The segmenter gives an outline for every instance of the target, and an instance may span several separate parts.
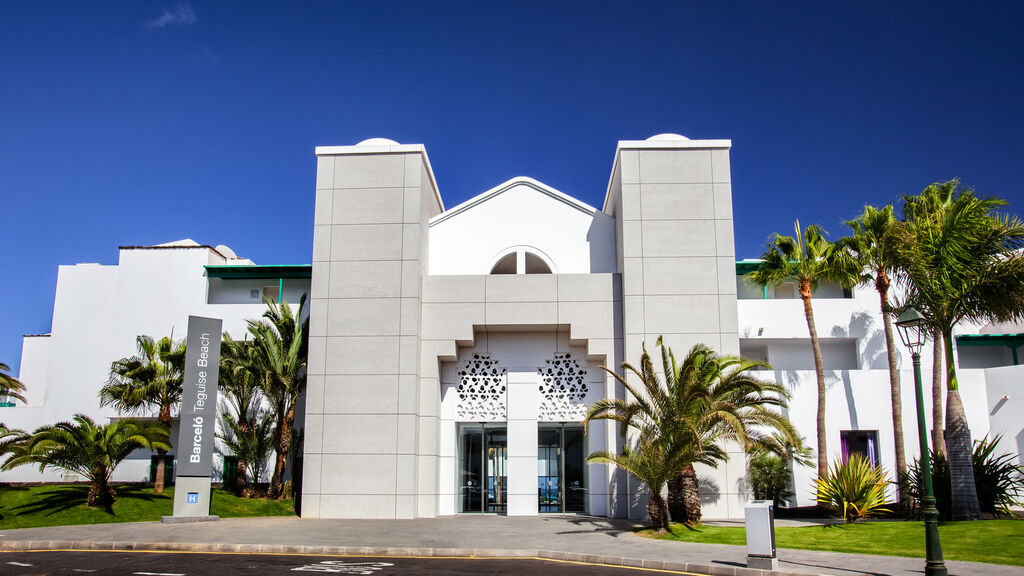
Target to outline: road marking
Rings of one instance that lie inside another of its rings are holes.
[[[247,556],[296,557],[380,558],[397,559],[456,560],[530,560],[544,562],[606,567],[633,571],[671,574],[689,576],[704,576],[697,573],[670,569],[648,568],[572,560],[564,560],[534,556],[435,556],[394,554],[390,555],[370,554],[277,552],[234,552],[191,550],[187,551],[175,550],[150,550],[110,549],[106,550],[61,548],[41,549],[11,550],[0,550],[0,555],[5,554],[13,555],[17,553],[35,554],[59,552],[88,553],[106,553],[145,554],[216,555],[228,556],[235,555]]]
[[[365,575],[370,575],[376,572],[381,571],[386,567],[395,566],[391,563],[383,562],[355,562],[333,561],[324,561],[319,563],[293,568],[292,571],[302,571],[332,573],[337,573]]]
[[[6,564],[10,565],[22,567],[31,567],[34,565],[33,564],[10,561]]]
[[[185,573],[169,573],[147,572],[134,572],[133,574],[141,576],[185,576]]]

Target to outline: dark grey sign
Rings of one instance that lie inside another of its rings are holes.
[[[179,435],[177,450],[177,472],[179,476],[209,478],[211,474],[212,453],[214,448],[217,414],[217,390],[222,324],[222,320],[193,316],[189,316]]]

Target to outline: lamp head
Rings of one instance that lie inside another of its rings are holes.
[[[901,339],[905,345],[910,349],[912,354],[918,354],[923,346],[927,338],[928,330],[928,321],[913,307],[908,307],[898,318],[896,323]]]

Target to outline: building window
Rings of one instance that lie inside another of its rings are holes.
[[[525,274],[550,274],[551,270],[547,263],[538,256],[526,251],[524,261]]]
[[[554,268],[550,259],[535,252],[519,247],[514,247],[507,250],[492,266],[489,274],[550,274],[554,272]]]
[[[840,431],[841,449],[843,461],[845,461],[853,454],[860,454],[866,458],[875,466],[879,465],[877,444],[877,431]]]
[[[279,299],[279,286],[265,286],[262,290],[263,297],[272,302],[277,302]]]
[[[495,264],[490,273],[493,274],[517,274],[517,253],[513,252],[504,256]]]

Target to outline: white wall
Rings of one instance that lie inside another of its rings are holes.
[[[29,337],[24,339],[20,378],[29,390],[29,404],[2,409],[0,416],[6,425],[30,431],[42,425],[71,419],[76,413],[85,413],[101,424],[119,415],[113,408],[99,406],[99,391],[108,378],[111,361],[136,354],[135,338],[142,333],[157,338],[173,335],[175,339],[185,339],[189,314],[223,318],[223,329],[239,339],[244,338],[247,318],[259,318],[265,310],[264,304],[207,304],[207,282],[204,265],[227,263],[217,253],[202,247],[151,249],[122,249],[117,266],[86,264],[59,267],[51,333],[49,337]],[[149,454],[140,451],[134,454],[116,470],[115,481],[145,481],[149,474]],[[60,481],[62,474],[49,471],[40,475],[36,467],[25,466],[0,473],[0,481]],[[285,281],[285,296],[289,299],[309,290],[309,280],[291,279]],[[177,439],[177,433],[172,431],[172,445]]]
[[[1024,465],[1024,420],[1021,416],[1024,412],[1024,366],[1008,366],[984,370],[989,421],[987,433],[990,439],[998,435],[1003,435],[997,450],[1004,453],[1017,453],[1017,465]],[[980,431],[972,428],[972,432],[977,438]]]
[[[604,273],[616,271],[614,219],[549,187],[527,178],[516,178],[449,210],[431,220],[429,244],[430,275],[488,274],[499,255],[511,247],[518,246],[545,256],[553,262],[557,273]]]

